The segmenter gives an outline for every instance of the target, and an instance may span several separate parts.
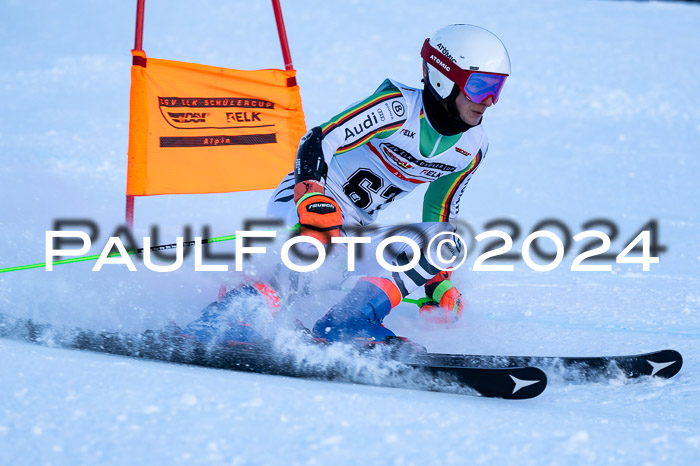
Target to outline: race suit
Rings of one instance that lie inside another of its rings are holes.
[[[442,136],[430,124],[423,108],[422,91],[387,79],[370,97],[350,107],[319,127],[311,129],[302,141],[297,157],[297,178],[300,161],[314,150],[324,166],[311,176],[325,185],[325,194],[338,202],[343,214],[343,235],[353,235],[376,220],[378,212],[409,193],[422,183],[430,183],[423,200],[422,223],[407,226],[409,233],[391,233],[412,237],[431,238],[442,231],[453,231],[462,195],[467,184],[484,158],[488,148],[488,141],[481,124],[454,136]],[[406,272],[389,272],[369,263],[357,269],[359,274],[392,279],[405,297],[440,271],[427,261],[424,253],[418,266]],[[284,219],[290,227],[298,222],[293,196],[295,178],[293,172],[284,178],[269,201],[267,212],[268,217]],[[374,245],[391,227],[383,227],[370,233]],[[401,266],[409,262],[406,252],[399,247],[395,263]],[[312,147],[304,141],[314,135],[316,144]],[[419,242],[422,249],[427,245]]]

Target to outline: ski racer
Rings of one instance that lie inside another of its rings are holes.
[[[361,276],[349,293],[316,322],[312,330],[313,337],[331,342],[378,343],[395,334],[382,325],[384,318],[409,294],[423,285],[429,301],[419,311],[435,321],[454,322],[462,315],[463,296],[450,280],[452,273],[428,261],[432,237],[454,231],[461,198],[466,186],[487,153],[488,141],[482,125],[484,112],[497,101],[510,70],[510,60],[505,46],[493,33],[474,25],[458,24],[441,28],[425,41],[420,53],[423,60],[423,89],[412,88],[387,78],[370,96],[309,131],[300,142],[293,172],[283,179],[269,201],[267,215],[272,218],[281,218],[290,226],[298,223],[301,235],[312,237],[328,245],[333,237],[368,235],[374,248],[385,236],[399,234],[414,239],[420,247],[420,260],[413,268],[403,272],[392,272],[379,267],[375,261],[363,260],[355,273]],[[421,223],[404,226],[398,234],[393,226],[367,229],[377,219],[378,212],[424,183],[429,183],[423,202]],[[280,306],[274,286],[258,281],[231,292],[221,302],[210,305],[209,320],[230,300],[248,292],[260,294],[275,308]],[[410,249],[407,244],[392,249],[392,262],[401,266],[409,263]],[[447,251],[447,258],[459,253],[458,241]],[[236,329],[238,339],[246,339],[251,330]],[[191,333],[202,326],[201,320],[189,325]]]

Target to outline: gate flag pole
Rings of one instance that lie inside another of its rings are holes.
[[[293,69],[292,60],[290,52],[285,28],[280,4],[278,0],[271,0],[272,2],[275,17],[279,36],[279,38],[286,70],[290,70]]]
[[[134,50],[142,51],[143,34],[144,18],[145,0],[137,0],[137,6],[135,28],[135,33]],[[133,229],[134,215],[134,195],[126,195],[125,221],[130,231]],[[133,60],[136,65],[136,62],[138,57],[134,56]]]

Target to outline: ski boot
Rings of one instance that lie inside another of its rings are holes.
[[[382,345],[410,347],[415,351],[424,352],[424,348],[411,342],[405,338],[396,336],[394,332],[384,326],[381,322],[401,300],[401,295],[397,287],[389,279],[373,278],[362,278],[356,285],[339,303],[334,306],[321,318],[317,321],[312,330],[312,336],[318,341],[330,343],[340,342],[356,344],[362,347],[372,347],[378,344]]]
[[[200,318],[190,323],[183,329],[181,336],[192,339],[201,344],[207,345],[211,344],[218,345],[233,346],[261,342],[265,340],[262,334],[256,328],[264,324],[264,320],[270,320],[278,312],[280,304],[279,299],[275,292],[270,286],[263,283],[256,282],[243,284],[227,292],[221,300],[212,303],[203,310]]]

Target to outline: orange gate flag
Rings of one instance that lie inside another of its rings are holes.
[[[244,71],[146,57],[142,50],[134,50],[135,63],[131,69],[131,86],[127,185],[127,195],[138,196],[173,194],[217,193],[274,188],[293,168],[297,146],[306,129],[299,90],[295,78],[296,71],[275,69]]]

